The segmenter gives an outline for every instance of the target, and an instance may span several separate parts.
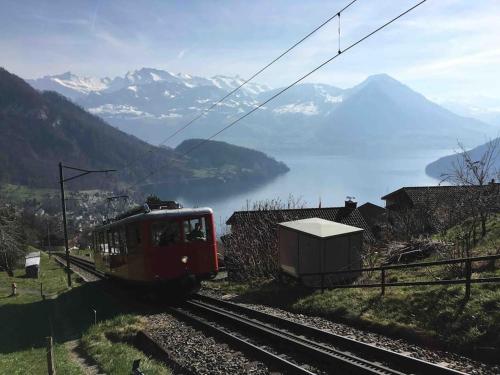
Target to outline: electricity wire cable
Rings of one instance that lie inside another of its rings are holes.
[[[279,55],[266,65],[253,74],[251,77],[243,81],[240,85],[235,88],[209,107],[205,109],[199,114],[180,128],[176,130],[157,145],[163,145],[178,134],[190,126],[213,109],[248,83],[294,49],[338,16],[340,19],[340,14],[354,4],[358,0],[352,0],[340,10],[326,20],[294,44]],[[122,170],[130,169],[130,167],[148,153],[154,152],[157,148],[152,148],[138,158],[132,161],[123,167]],[[340,32],[340,24],[339,26],[339,34]]]
[[[240,117],[230,123],[209,137],[201,141],[181,154],[181,156],[185,156],[191,152],[230,128],[262,107],[302,81],[338,57],[356,46],[380,31],[426,2],[428,0],[422,0],[416,4],[385,23],[348,46],[342,51],[331,57],[292,83],[281,90]],[[141,179],[143,181],[158,172],[161,168],[152,171]],[[140,183],[137,183],[131,186],[131,188],[137,187]]]

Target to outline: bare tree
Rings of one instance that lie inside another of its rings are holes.
[[[13,207],[4,204],[0,204],[0,269],[6,269],[11,275],[18,261],[26,254],[26,249],[22,227],[19,222],[19,219]]]
[[[277,223],[296,219],[287,213],[286,209],[296,209],[304,207],[304,203],[290,195],[286,202],[279,199],[266,200],[255,202],[251,207],[251,211],[259,211],[259,215],[254,215],[248,220],[244,219],[233,225],[230,234],[224,236],[225,261],[230,277],[234,279],[246,280],[254,278],[276,276],[279,271],[279,261],[278,246]],[[249,204],[246,211],[250,209]]]
[[[464,186],[464,193],[455,203],[455,214],[460,210],[464,211],[471,220],[473,235],[475,235],[476,220],[479,220],[481,225],[481,237],[486,236],[486,224],[489,214],[500,209],[499,189],[497,184],[490,184],[490,182],[500,178],[500,170],[497,166],[497,161],[500,156],[500,137],[490,141],[485,145],[486,149],[480,157],[476,158],[472,155],[471,151],[467,151],[463,144],[459,143],[460,152],[458,151],[450,172],[442,174],[442,180],[458,186]]]

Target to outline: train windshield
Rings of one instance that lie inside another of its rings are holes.
[[[207,241],[209,234],[207,230],[206,221],[204,217],[199,218],[184,220],[184,238],[185,242],[203,241]]]
[[[167,222],[158,222],[152,224],[152,242],[153,246],[168,246],[176,243],[180,241],[179,222],[171,222],[165,221]]]

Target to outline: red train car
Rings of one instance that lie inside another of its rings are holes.
[[[95,228],[93,234],[95,253],[95,268],[112,277],[133,283],[151,286],[176,285],[183,287],[196,287],[201,280],[211,278],[218,273],[217,250],[213,212],[210,208],[180,208],[176,206],[159,204],[154,207],[145,205],[143,209],[138,209],[123,215],[108,223]]]

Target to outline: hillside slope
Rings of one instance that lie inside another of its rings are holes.
[[[442,174],[450,173],[453,169],[453,165],[457,160],[458,155],[449,155],[440,158],[426,166],[426,173],[430,176],[438,179],[442,177]],[[491,178],[498,178],[500,173],[500,149],[497,149],[493,159],[491,170]],[[480,160],[487,150],[489,141],[486,143],[474,148],[469,151],[470,156],[475,160]],[[497,142],[500,145],[500,138],[492,141],[493,143]]]
[[[3,151],[0,155],[0,183],[9,183],[34,187],[57,187],[59,161],[82,168],[95,169],[122,169],[132,163],[132,167],[107,176],[99,175],[90,175],[72,182],[71,187],[109,188],[130,183],[151,184],[166,183],[173,186],[181,181],[186,182],[198,177],[200,169],[209,168],[219,168],[209,164],[197,165],[196,159],[192,160],[169,148],[152,146],[109,125],[98,117],[87,112],[59,94],[52,92],[38,92],[21,79],[0,68],[0,147]],[[244,165],[247,155],[253,159],[253,153],[248,150],[234,146],[240,158],[230,163]],[[274,168],[280,164],[272,159],[267,158],[270,175],[285,171]],[[159,170],[149,178],[143,179],[153,170]],[[260,171],[251,176],[260,180]],[[219,175],[224,175],[224,170],[218,170]],[[221,149],[220,155],[224,158],[224,153]]]

